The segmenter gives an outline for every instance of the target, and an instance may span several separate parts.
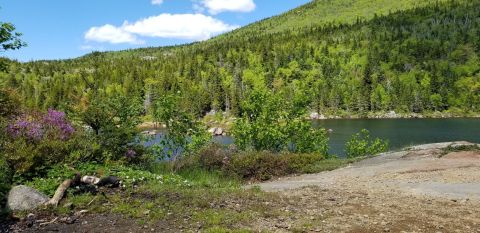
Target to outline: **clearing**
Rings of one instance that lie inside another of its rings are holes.
[[[148,221],[146,217],[134,218],[112,213],[93,213],[79,216],[73,215],[65,217],[48,214],[44,216],[37,214],[34,220],[25,219],[10,226],[8,231],[43,232],[229,232],[229,230],[243,229],[247,232],[456,232],[480,232],[480,152],[479,145],[463,142],[451,142],[417,146],[396,152],[391,152],[355,163],[347,167],[323,173],[281,178],[277,180],[250,186],[235,195],[226,193],[200,206],[204,214],[200,216],[189,216],[190,210],[173,214],[163,220]],[[172,199],[172,204],[184,200],[179,197]],[[255,191],[258,187],[268,193]],[[160,210],[163,206],[157,206],[152,210]]]

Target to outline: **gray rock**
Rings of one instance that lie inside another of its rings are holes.
[[[216,128],[212,128],[207,131],[212,134],[214,136],[221,136],[225,133],[226,134],[225,130],[224,129],[219,127],[214,127]]]
[[[392,111],[388,112],[385,116],[385,118],[390,118],[394,119],[395,118],[399,118],[399,116],[395,111]]]
[[[328,119],[322,114],[320,114],[316,112],[312,112],[310,115],[310,119],[313,120],[323,120]]]
[[[216,128],[215,132],[213,133],[217,136],[219,136],[223,134],[224,132],[225,131],[221,128]]]
[[[16,186],[11,189],[8,195],[7,207],[11,210],[15,211],[32,210],[45,203],[50,199],[45,195],[32,188],[22,185]]]
[[[469,142],[463,141],[459,141],[455,142],[452,142],[436,143],[420,145],[407,148],[407,150],[416,150],[414,151],[421,150],[442,149],[445,149],[449,147],[455,148],[463,146],[474,146],[475,144]]]

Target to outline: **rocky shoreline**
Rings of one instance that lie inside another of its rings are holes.
[[[439,112],[428,113],[424,114],[416,113],[398,113],[394,111],[379,113],[368,113],[365,115],[353,115],[355,114],[335,115],[322,114],[315,112],[311,112],[305,119],[312,120],[321,120],[342,119],[436,119],[459,118],[480,118],[480,114],[475,113],[471,114],[458,114]]]

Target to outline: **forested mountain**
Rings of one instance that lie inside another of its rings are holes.
[[[296,100],[298,104],[304,104],[314,111],[332,114],[342,114],[393,111],[408,113],[419,113],[437,111],[450,111],[460,113],[479,112],[480,105],[480,0],[436,1],[426,1],[400,0],[396,1],[378,0],[317,0],[283,15],[274,17],[204,42],[174,47],[150,48],[108,53],[93,53],[77,59],[56,61],[41,61],[25,63],[11,62],[8,71],[0,74],[3,85],[16,89],[26,105],[43,109],[87,105],[93,96],[123,95],[142,98],[147,106],[157,97],[167,93],[177,93],[183,97],[182,106],[200,116],[213,109],[228,111],[239,115],[241,100],[253,89],[271,91],[289,100]]]

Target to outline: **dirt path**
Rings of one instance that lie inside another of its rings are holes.
[[[273,223],[267,220],[260,220],[259,225],[268,226],[266,230],[278,232],[287,232],[296,229],[307,232],[468,232],[480,232],[480,155],[479,151],[464,151],[445,153],[444,149],[450,146],[456,147],[471,144],[464,142],[419,145],[404,151],[388,153],[378,157],[365,160],[342,169],[324,173],[285,178],[259,185],[262,190],[278,193],[282,196],[295,202],[284,208],[291,208],[292,218],[279,221]],[[285,228],[280,228],[275,224],[284,224]],[[265,230],[260,226],[258,230]]]

